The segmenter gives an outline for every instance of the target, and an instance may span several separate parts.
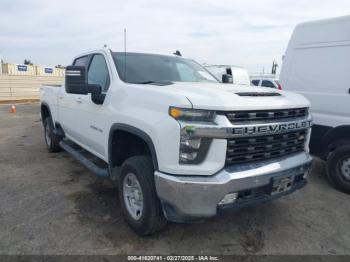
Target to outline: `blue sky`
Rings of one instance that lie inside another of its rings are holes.
[[[73,56],[85,51],[99,48],[106,44],[113,50],[118,51],[123,50],[123,30],[127,27],[127,51],[137,51],[169,54],[176,50],[180,50],[184,56],[193,58],[201,63],[230,64],[245,66],[250,72],[260,72],[264,66],[266,71],[270,70],[274,58],[280,63],[289,39],[295,25],[301,22],[350,14],[350,1],[342,0],[323,1],[279,0],[181,0],[124,0],[74,1],[62,0],[56,1],[2,0],[0,11],[0,55],[5,62],[21,63],[26,57],[37,64],[54,65],[59,64],[66,65],[70,63]]]

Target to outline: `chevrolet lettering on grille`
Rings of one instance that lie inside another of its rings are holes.
[[[308,121],[291,122],[278,124],[274,124],[257,126],[250,126],[233,128],[232,130],[232,134],[235,135],[243,135],[251,136],[262,135],[275,134],[287,132],[294,130],[303,129],[311,127],[311,120],[306,120]]]

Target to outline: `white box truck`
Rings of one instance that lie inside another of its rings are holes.
[[[304,95],[311,103],[311,110],[314,120],[310,145],[311,153],[327,161],[328,176],[330,181],[338,188],[344,190],[350,190],[350,16],[304,23],[297,26],[290,40],[284,59],[280,77],[281,84],[284,90],[290,90]]]

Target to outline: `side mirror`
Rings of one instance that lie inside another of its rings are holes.
[[[225,83],[233,83],[233,80],[232,75],[227,74],[223,74],[222,77],[222,82]]]
[[[78,94],[86,94],[88,93],[86,89],[82,87],[87,84],[86,75],[86,68],[82,66],[67,66],[65,73],[65,88],[67,93]]]
[[[88,84],[87,81],[86,72],[86,68],[83,66],[67,66],[66,70],[65,79],[65,88],[67,93],[87,95],[87,94],[91,93],[91,100],[96,104],[103,104],[105,98],[105,94],[102,94],[102,88],[100,85],[92,84]]]
[[[83,66],[67,66],[65,74],[65,88],[67,93],[76,94],[80,94],[85,95],[90,93],[96,95],[101,94],[102,90],[101,86],[93,84],[88,84],[87,81],[86,72],[86,68]]]

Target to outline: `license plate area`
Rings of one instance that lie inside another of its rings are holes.
[[[287,177],[277,178],[273,179],[271,195],[274,195],[289,191],[292,187],[293,186],[294,178],[293,176],[289,176]]]

